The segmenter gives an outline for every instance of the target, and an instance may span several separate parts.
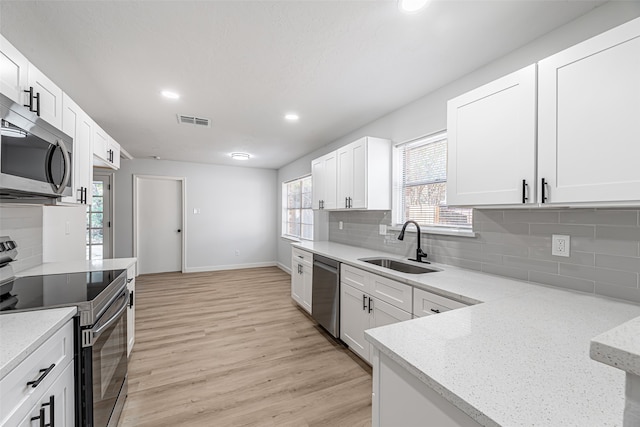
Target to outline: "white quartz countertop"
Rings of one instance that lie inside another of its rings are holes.
[[[76,314],[76,307],[66,307],[53,309],[4,314],[0,314],[0,380],[4,377],[51,336],[70,319]]]
[[[591,358],[598,361],[636,375],[640,375],[640,316],[596,337],[591,340]]]
[[[622,426],[625,397],[625,373],[591,359],[589,355],[591,339],[639,316],[640,306],[598,296],[527,283],[445,265],[431,264],[442,271],[419,275],[402,274],[360,261],[363,257],[385,257],[401,259],[395,255],[329,242],[302,242],[294,246],[449,297],[477,305],[368,330],[367,339],[378,349],[481,424],[489,426]],[[629,323],[627,332],[638,329],[638,324]]]
[[[59,274],[80,272],[108,270],[126,269],[137,262],[137,258],[116,258],[114,259],[92,260],[86,260],[63,262],[44,263],[38,266],[16,273],[15,276],[20,277],[51,274]]]

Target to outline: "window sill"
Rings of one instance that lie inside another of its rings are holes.
[[[292,242],[298,243],[305,242],[312,242],[313,240],[301,238],[293,236],[285,235],[280,235],[281,239],[286,240]]]
[[[443,229],[436,227],[431,227],[421,226],[421,234],[441,235],[463,237],[474,238],[478,235],[473,230],[469,229]],[[402,226],[389,226],[387,229],[391,231],[401,231]],[[407,228],[405,232],[414,233],[416,232],[415,226],[411,228]]]

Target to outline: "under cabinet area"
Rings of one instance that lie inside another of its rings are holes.
[[[59,427],[73,426],[75,422],[74,373],[74,339],[73,333],[74,329],[73,320],[70,320],[56,332],[23,361],[7,374],[0,382],[3,402],[0,406],[0,426],[11,426],[54,425]]]
[[[312,310],[312,291],[313,257],[312,253],[295,248],[292,248],[291,281],[291,295],[293,300],[306,311],[311,314]]]

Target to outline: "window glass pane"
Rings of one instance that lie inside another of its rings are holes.
[[[103,185],[105,185],[101,182],[93,182],[92,185],[92,195],[95,196],[103,196]]]
[[[91,259],[90,256],[90,247],[88,244],[86,247],[86,259]]]
[[[91,213],[91,228],[102,228],[103,226],[103,213]]]
[[[292,209],[287,211],[287,221],[292,223],[299,222],[300,220],[300,211],[297,209]]]
[[[301,221],[303,224],[307,224],[312,225],[313,223],[313,211],[310,209],[306,209],[302,210],[302,216]]]
[[[443,140],[435,142],[417,146],[413,148],[409,147],[406,149],[404,158],[405,178],[405,183],[420,182],[429,182],[442,181],[446,180],[447,149],[446,140]]]
[[[307,178],[302,179],[302,192],[305,193],[311,193],[312,191],[312,181],[311,177],[307,177]]]
[[[312,193],[303,193],[302,196],[302,208],[310,209],[312,206]]]
[[[91,211],[96,212],[103,212],[103,197],[97,196],[92,197]]]
[[[282,184],[283,200],[284,198],[282,219],[283,223],[282,230],[283,235],[298,237],[305,239],[313,239],[313,233],[312,189],[312,179],[310,175],[293,181]],[[303,228],[302,224],[306,225]]]
[[[300,236],[300,224],[295,222],[290,222],[292,223],[288,223],[287,235],[288,234],[292,236]]]
[[[101,229],[91,229],[91,243],[95,244],[96,243],[100,244],[103,243],[103,230]]]

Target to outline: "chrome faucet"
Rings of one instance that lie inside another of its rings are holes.
[[[415,261],[425,263],[430,263],[422,258],[427,258],[427,254],[421,249],[421,230],[419,224],[415,221],[409,220],[404,223],[400,233],[397,238],[402,241],[404,238],[405,231],[407,226],[412,223],[416,226],[417,232],[417,243],[416,258],[408,260]]]

